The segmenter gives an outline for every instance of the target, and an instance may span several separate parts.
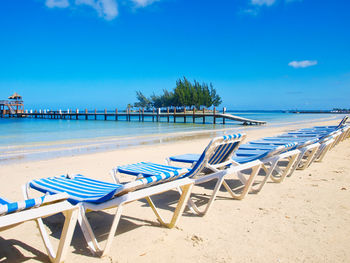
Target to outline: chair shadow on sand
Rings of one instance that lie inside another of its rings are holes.
[[[15,239],[5,239],[1,237],[0,238],[0,262],[2,263],[19,262],[24,262],[32,259],[38,261],[43,262],[47,262],[48,258],[46,254],[27,244]],[[26,256],[17,248],[19,247],[26,251],[30,252],[33,256]]]
[[[104,241],[107,239],[112,222],[114,218],[114,213],[115,208],[112,208],[110,213],[102,211],[93,211],[86,214],[89,221],[93,229],[95,235],[98,242]],[[154,216],[154,221],[142,219],[142,213],[140,217],[128,216],[127,208],[125,208],[126,213],[122,215],[115,236],[117,236],[129,232],[143,226],[158,227],[162,226]],[[87,256],[95,257],[90,251],[79,226],[77,226],[74,233],[71,245],[74,249],[73,253],[79,254]],[[179,198],[179,194],[175,191],[170,191],[156,197],[158,207],[162,210],[169,210],[167,211],[163,211],[166,215],[169,211],[173,212],[176,208],[171,206],[176,204]],[[44,224],[50,229],[52,238],[59,239],[60,237],[64,219],[62,214],[59,214],[43,219]],[[151,209],[143,198],[141,201],[143,209]],[[45,261],[47,258],[43,253]]]
[[[217,180],[212,180],[207,182],[206,182],[199,185],[195,185],[191,193],[191,198],[198,207],[203,206],[207,204],[216,185]],[[168,210],[174,212],[176,203],[179,197],[179,193],[176,190],[167,192],[169,193],[158,195],[152,197],[153,202],[161,209]],[[245,185],[240,182],[237,178],[231,178],[228,176],[225,180],[226,182],[234,192],[238,194],[243,189]],[[217,201],[234,200],[231,196],[226,190],[223,184],[220,188],[219,193],[215,199]],[[267,173],[261,168],[253,184],[253,186],[260,184],[264,179]],[[191,211],[187,206],[182,216],[195,217],[198,216]],[[287,168],[288,162],[280,161],[279,166],[283,169]],[[144,207],[148,206],[147,200],[138,200],[142,202]],[[252,171],[248,169],[248,170],[242,172],[249,175]],[[278,173],[274,171],[273,173],[276,177]],[[275,184],[271,181],[266,182],[270,185],[270,183]],[[166,195],[166,202],[164,202],[164,195]],[[202,192],[204,188],[205,192]]]

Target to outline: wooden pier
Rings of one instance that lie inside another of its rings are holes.
[[[145,111],[144,109],[140,109],[137,111],[132,111],[128,109],[125,111],[119,111],[116,108],[113,112],[105,110],[101,112],[96,110],[92,111],[84,110],[85,111],[73,110],[75,111],[70,110],[64,111],[60,110],[56,111],[42,110],[27,110],[22,113],[11,114],[9,117],[26,118],[58,119],[90,120],[112,120],[117,121],[121,120],[128,121],[138,121],[142,122],[146,121],[159,122],[175,122],[182,121],[185,123],[192,122],[197,124],[196,119],[202,119],[201,123],[211,123],[215,124],[220,123],[225,124],[227,120],[239,122],[244,125],[258,125],[265,124],[267,122],[245,118],[226,113],[224,109],[223,112],[219,112],[214,109],[214,111],[196,111],[194,110],[177,112],[175,108],[170,112],[168,107],[167,111],[162,111],[159,109],[154,109],[150,111]],[[6,115],[0,115],[0,117],[6,117]]]

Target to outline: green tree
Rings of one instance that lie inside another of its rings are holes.
[[[141,91],[136,91],[136,95],[138,100],[138,102],[134,103],[134,106],[137,107],[141,108],[145,108],[149,109],[150,108],[152,104],[151,105],[151,100],[146,97]]]
[[[159,108],[166,107],[194,107],[198,109],[202,106],[207,107],[215,106],[219,106],[222,102],[221,98],[218,94],[212,83],[207,84],[203,82],[202,84],[195,80],[192,84],[185,76],[183,79],[178,79],[176,82],[176,87],[171,91],[164,89],[162,95],[156,95],[154,92],[148,99],[141,91],[137,91],[136,94],[138,102],[134,103],[135,107],[145,107],[148,109],[151,107]]]
[[[212,103],[212,105],[216,107],[220,105],[222,103],[222,99],[221,98],[217,93],[212,84],[211,82],[210,84],[210,95]]]

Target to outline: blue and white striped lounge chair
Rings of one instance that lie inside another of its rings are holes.
[[[259,192],[270,177],[274,182],[282,182],[287,175],[292,173],[291,169],[299,156],[299,150],[294,149],[297,144],[295,143],[286,143],[283,145],[256,145],[247,143],[239,146],[239,149],[235,153],[232,159],[233,164],[237,166],[248,163],[253,161],[260,160],[262,164],[261,168],[265,171],[262,181],[255,180],[252,185],[250,192],[255,193]],[[191,164],[196,163],[199,158],[199,154],[185,154],[181,155],[173,156],[167,158],[168,164],[172,162],[189,163]],[[244,176],[243,179],[238,171],[238,178],[241,179],[244,184]],[[282,166],[282,162],[287,162],[286,164]]]
[[[243,139],[245,138],[245,134],[234,134],[213,138],[203,152],[198,157],[195,164],[190,169],[188,176],[194,179],[195,185],[202,184],[209,181],[215,180],[217,181],[209,200],[204,209],[198,208],[190,197],[188,205],[192,211],[200,215],[203,215],[207,213],[212,205],[222,184],[234,199],[243,199],[249,191],[260,168],[261,162],[257,160],[241,165],[233,165],[232,158],[233,155]],[[181,169],[180,167],[165,165],[157,165],[150,162],[119,166],[114,169],[114,176],[116,181],[119,173],[127,174],[147,178],[158,173],[158,166],[171,171],[174,169]],[[241,170],[249,170],[251,173],[241,176],[240,180],[245,183],[238,194],[233,191],[227,183],[227,179],[231,176],[237,175]]]
[[[314,133],[308,132],[309,133],[300,132],[292,132],[285,134],[279,136],[279,137],[284,138],[292,137],[301,138],[313,138],[318,139],[319,146],[310,163],[309,162],[309,166],[313,161],[320,162],[328,151],[340,140],[342,133],[343,132],[337,131],[333,131],[335,132],[325,133]]]
[[[315,153],[316,153],[320,146],[318,138],[312,137],[310,138],[306,137],[302,138],[298,138],[294,136],[295,137],[289,137],[285,138],[279,137],[266,137],[259,140],[254,141],[250,142],[251,144],[266,145],[281,145],[292,142],[297,143],[296,149],[300,150],[300,153],[295,163],[295,167],[291,168],[293,172],[296,168],[302,170],[309,166],[314,157]],[[290,174],[286,176],[292,176]]]
[[[134,181],[122,184],[110,183],[89,178],[79,174],[70,176],[64,175],[34,180],[30,181],[26,186],[25,196],[28,196],[28,192],[30,188],[46,193],[54,194],[64,192],[68,194],[68,201],[79,206],[79,212],[78,220],[85,238],[90,249],[94,253],[104,255],[108,254],[111,247],[112,241],[117,229],[123,208],[127,204],[142,199],[150,200],[150,196],[169,191],[175,188],[181,188],[182,192],[179,201],[172,217],[170,223],[166,223],[160,215],[157,209],[152,202],[151,207],[161,224],[170,228],[174,227],[178,221],[182,213],[187,201],[193,184],[192,180],[186,177],[189,169],[179,169],[173,172],[168,172],[145,178],[140,178]],[[111,226],[105,246],[102,249],[95,236],[91,226],[86,216],[86,211],[98,211],[114,207],[117,208],[115,212],[113,222]]]
[[[335,138],[335,143],[333,146],[346,138],[348,138],[350,134],[350,126],[346,124],[347,120],[348,120],[348,116],[344,116],[344,117],[341,121],[337,126],[317,126],[309,128],[300,129],[299,132],[317,132],[315,133],[324,132],[330,132],[339,131],[341,132],[341,136],[339,138]]]
[[[15,227],[20,224],[32,220],[36,221],[39,230],[49,257],[52,262],[63,262],[65,258],[66,252],[70,244],[77,220],[78,212],[78,207],[74,206],[67,201],[68,195],[64,193],[53,195],[46,195],[39,198],[25,200],[18,202],[12,202],[6,199],[0,197],[0,231]],[[49,236],[44,226],[41,218],[47,217],[56,214],[62,212],[66,217],[57,251],[55,252],[49,239]]]
[[[313,129],[324,130],[330,130],[334,129],[332,130],[338,129],[345,126],[347,121],[349,117],[348,116],[344,116],[343,118],[337,126],[317,126],[313,127]]]
[[[335,143],[338,142],[341,137],[343,133],[344,132],[340,130],[336,130],[334,131],[327,131],[329,132],[321,131],[299,131],[291,132],[284,134],[278,136],[278,138],[286,138],[295,139],[293,138],[304,139],[306,138],[311,139],[318,139],[318,142],[319,146],[316,151],[314,155],[310,158],[306,166],[305,167],[311,166],[309,165],[315,161],[318,162],[322,161],[322,160],[327,152],[333,147],[334,147]]]

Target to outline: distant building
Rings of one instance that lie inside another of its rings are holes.
[[[8,97],[8,100],[0,100],[0,113],[1,117],[7,115],[9,116],[17,114],[24,113],[24,106],[22,98],[22,96],[15,92],[14,94]]]

